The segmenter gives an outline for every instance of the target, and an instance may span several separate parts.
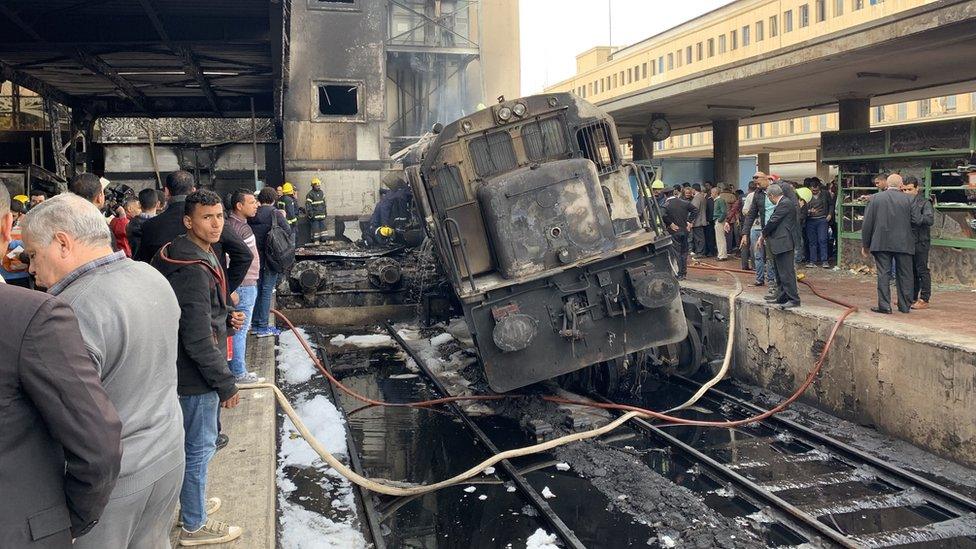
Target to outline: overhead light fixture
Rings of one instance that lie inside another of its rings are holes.
[[[709,109],[735,110],[741,110],[754,111],[756,107],[752,106],[732,105],[709,104],[705,106]]]
[[[898,80],[911,81],[913,82],[918,80],[918,76],[911,74],[888,73],[866,72],[857,72],[857,78],[872,78]]]

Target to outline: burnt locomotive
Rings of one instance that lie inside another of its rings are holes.
[[[671,238],[663,229],[655,201],[636,201],[634,187],[646,190],[650,182],[637,165],[621,162],[619,143],[612,117],[574,94],[546,94],[505,101],[448,124],[420,141],[401,159],[426,230],[449,281],[460,302],[492,390],[503,392],[600,364],[612,371],[627,367],[668,346],[672,348],[691,337],[670,253]]]

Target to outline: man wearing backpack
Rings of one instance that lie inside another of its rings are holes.
[[[257,337],[275,337],[280,332],[273,326],[269,326],[271,299],[280,274],[287,271],[294,261],[294,241],[291,229],[281,213],[274,206],[277,196],[276,190],[266,187],[258,193],[258,209],[254,216],[246,220],[253,232],[261,266],[257,286],[257,295],[252,316],[252,327]]]

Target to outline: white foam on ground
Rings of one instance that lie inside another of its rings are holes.
[[[556,464],[556,466],[557,470],[562,471],[569,471],[571,467],[570,467],[569,463],[561,462]]]
[[[307,382],[318,372],[314,363],[291,330],[281,332],[279,339],[278,369],[279,379],[282,383],[293,385]],[[298,327],[298,332],[309,342],[309,335],[302,329]]]
[[[330,400],[323,395],[318,395],[309,400],[293,403],[295,410],[306,426],[323,447],[332,454],[345,456],[347,452],[345,426],[343,417]],[[310,466],[322,463],[321,458],[299,434],[289,418],[285,417],[282,428],[282,437],[279,452],[279,457],[282,465]]]
[[[354,335],[350,336],[340,335],[335,336],[330,340],[330,344],[337,346],[352,346],[362,348],[385,347],[392,347],[396,346],[395,342],[389,335],[383,334],[368,334],[364,335]]]
[[[526,541],[526,549],[558,549],[557,543],[557,536],[554,534],[550,534],[540,528],[535,531]]]
[[[555,498],[556,496],[550,489],[547,485],[542,491],[541,494],[544,498],[548,499]]]
[[[280,547],[286,549],[336,548],[337,549],[363,549],[368,546],[362,533],[350,524],[343,522],[335,522],[328,518],[281,499],[280,503],[282,532],[281,530]]]
[[[434,347],[438,347],[449,342],[454,341],[454,337],[449,333],[445,332],[431,338],[429,343]]]

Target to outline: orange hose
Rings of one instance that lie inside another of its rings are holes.
[[[823,294],[807,281],[801,281],[819,298],[846,308],[834,324],[816,363],[798,389],[790,396],[774,407],[760,414],[739,420],[717,421],[690,420],[634,406],[621,404],[608,404],[567,399],[551,396],[540,396],[542,400],[556,404],[582,406],[594,408],[637,412],[668,423],[684,425],[727,428],[740,426],[764,420],[782,411],[795,401],[808,389],[822,369],[829,351],[840,328],[848,316],[857,311],[857,307]],[[390,407],[408,407],[423,408],[452,402],[467,401],[491,401],[512,398],[522,398],[526,396],[516,394],[457,396],[407,403],[393,403],[376,400],[360,394],[345,386],[326,369],[307,342],[297,329],[282,312],[272,309],[273,314],[287,325],[299,341],[317,368],[331,383],[350,396],[367,404]],[[753,274],[752,271],[724,268],[706,264],[689,266],[694,269],[720,271],[732,274]]]

